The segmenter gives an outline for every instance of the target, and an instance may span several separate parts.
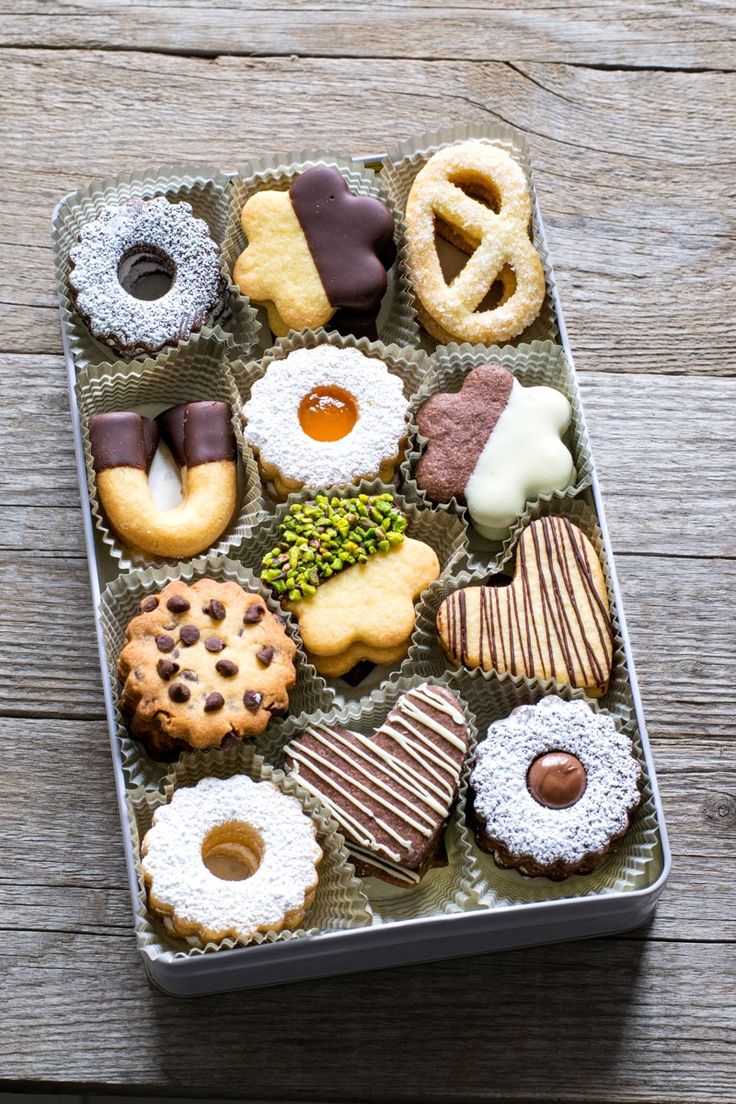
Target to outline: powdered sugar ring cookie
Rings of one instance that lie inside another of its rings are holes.
[[[182,938],[195,936],[203,944],[228,938],[246,942],[258,933],[294,930],[302,924],[306,911],[313,902],[318,882],[317,867],[322,857],[314,824],[296,797],[282,793],[269,781],[256,782],[245,774],[226,779],[204,778],[194,786],[176,790],[168,804],[158,808],[141,847],[143,873],[151,911],[165,918],[169,929]]]
[[[283,359],[274,361],[252,387],[250,397],[243,407],[244,436],[254,449],[264,476],[282,497],[305,486],[319,487],[355,483],[375,477],[390,482],[407,436],[408,400],[404,397],[402,380],[381,361],[353,349],[341,349],[327,344],[313,348],[295,350]]]
[[[133,198],[118,206],[108,206],[81,230],[78,243],[69,251],[72,265],[69,281],[76,307],[94,337],[125,357],[155,353],[168,345],[174,345],[202,327],[224,291],[225,283],[220,267],[220,249],[210,235],[206,222],[193,216],[192,208],[187,202],[171,203],[163,196],[147,200]],[[138,299],[130,290],[138,279],[152,271],[166,272],[172,279],[171,288],[157,300]]]
[[[491,853],[498,866],[518,868],[523,874],[557,880],[594,871],[629,828],[633,814],[640,804],[639,782],[641,773],[630,739],[618,731],[610,715],[592,710],[586,703],[549,696],[537,704],[517,707],[509,716],[490,725],[487,739],[479,745],[470,779],[470,819],[480,848]]]
[[[536,318],[544,300],[545,279],[541,261],[530,240],[531,200],[529,185],[521,167],[505,150],[477,139],[444,148],[432,156],[415,178],[406,204],[409,273],[419,301],[419,315],[423,325],[440,342],[453,340],[487,344],[501,344],[518,335]],[[435,230],[471,256],[464,267],[448,286],[443,274],[435,243]],[[497,281],[502,285],[500,302],[490,309],[478,309]],[[471,193],[484,197],[486,204]]]

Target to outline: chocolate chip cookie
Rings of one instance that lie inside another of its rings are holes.
[[[243,740],[260,735],[274,715],[283,715],[288,709],[288,690],[296,681],[294,661],[296,646],[277,617],[267,609],[264,599],[233,583],[204,578],[190,586],[180,580],[171,581],[159,594],[145,596],[140,605],[141,612],[130,621],[117,667],[122,684],[121,705],[134,734],[142,738],[153,758],[165,758],[188,748],[219,747],[227,738]]]

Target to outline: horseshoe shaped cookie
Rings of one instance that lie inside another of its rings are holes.
[[[602,696],[607,689],[612,667],[613,631],[604,575],[597,554],[584,533],[565,518],[545,517],[530,523],[519,538],[514,579],[506,586],[484,586],[461,588],[444,599],[437,613],[437,628],[443,649],[453,665],[542,679],[583,688],[591,696]]]
[[[113,529],[126,544],[149,554],[180,558],[192,556],[209,547],[224,531],[235,510],[237,490],[236,453],[230,408],[226,403],[205,401],[179,405],[162,412],[154,421],[133,412],[113,412],[94,415],[89,422],[90,444],[100,501]],[[148,474],[160,437],[168,444],[181,475],[183,495],[181,503],[170,511],[158,508],[148,485]]]
[[[452,340],[486,344],[501,344],[519,335],[537,316],[544,300],[545,280],[541,261],[529,238],[532,208],[529,185],[521,167],[504,149],[476,140],[448,147],[433,155],[414,180],[407,202],[408,266],[417,297],[420,322],[442,344]],[[466,265],[449,284],[445,281],[435,243],[435,231],[470,255]],[[501,289],[498,305],[483,308],[484,299],[500,281]]]

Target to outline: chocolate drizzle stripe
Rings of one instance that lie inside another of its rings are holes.
[[[464,590],[458,591],[458,600],[460,619],[461,653],[461,661],[468,659],[467,634],[467,609],[466,598]]]
[[[575,558],[578,564],[583,582],[589,597],[594,603],[593,613],[601,645],[606,653],[610,647],[613,639],[613,631],[610,610],[601,597],[595,584],[585,551],[584,546],[578,547],[574,527],[565,519],[569,537]],[[596,615],[598,611],[601,615],[600,620]],[[601,621],[604,632],[601,631]]]
[[[548,570],[544,573],[536,526],[532,528],[539,571],[540,585],[544,579],[545,593],[549,602],[550,616],[564,661],[568,678],[573,686],[578,686],[577,675],[570,647],[571,643],[578,662],[584,669],[570,626],[565,609],[559,581],[553,567],[552,543],[547,523],[550,519],[544,518],[541,525]],[[550,665],[554,676],[554,654],[550,653]],[[547,581],[551,577],[551,592]]]
[[[580,632],[580,638],[585,648],[588,662],[588,669],[577,652],[577,635],[570,630],[570,634],[582,669],[584,673],[590,672],[594,681],[599,684],[604,681],[603,672],[594,649],[588,637],[582,611],[577,599],[575,583],[571,570],[571,566],[563,540],[560,526],[551,526],[555,548],[570,597],[571,602]],[[581,582],[584,595],[593,620],[597,627],[596,610],[590,601],[585,584],[585,574],[589,568],[586,560],[584,572],[581,564],[574,560],[577,568],[577,577]]]
[[[549,604],[546,598],[546,589],[539,573],[540,563],[539,551],[536,533],[533,525],[531,529],[539,580],[540,602],[542,610],[546,641],[546,651],[540,647],[539,656],[545,677],[553,677],[555,669],[552,656],[554,652],[551,631],[550,632],[551,610],[547,608]],[[545,661],[545,654],[550,659]],[[523,548],[523,540],[519,548]],[[531,581],[530,584],[530,597],[531,595]]]

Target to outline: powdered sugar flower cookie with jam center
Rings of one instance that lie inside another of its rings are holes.
[[[383,362],[354,350],[321,345],[315,348],[295,350],[282,360],[273,361],[262,378],[256,381],[243,408],[244,435],[257,455],[262,472],[281,497],[306,485],[316,487],[355,483],[365,478],[391,479],[406,439],[408,403],[404,396],[401,377],[391,373]]]

